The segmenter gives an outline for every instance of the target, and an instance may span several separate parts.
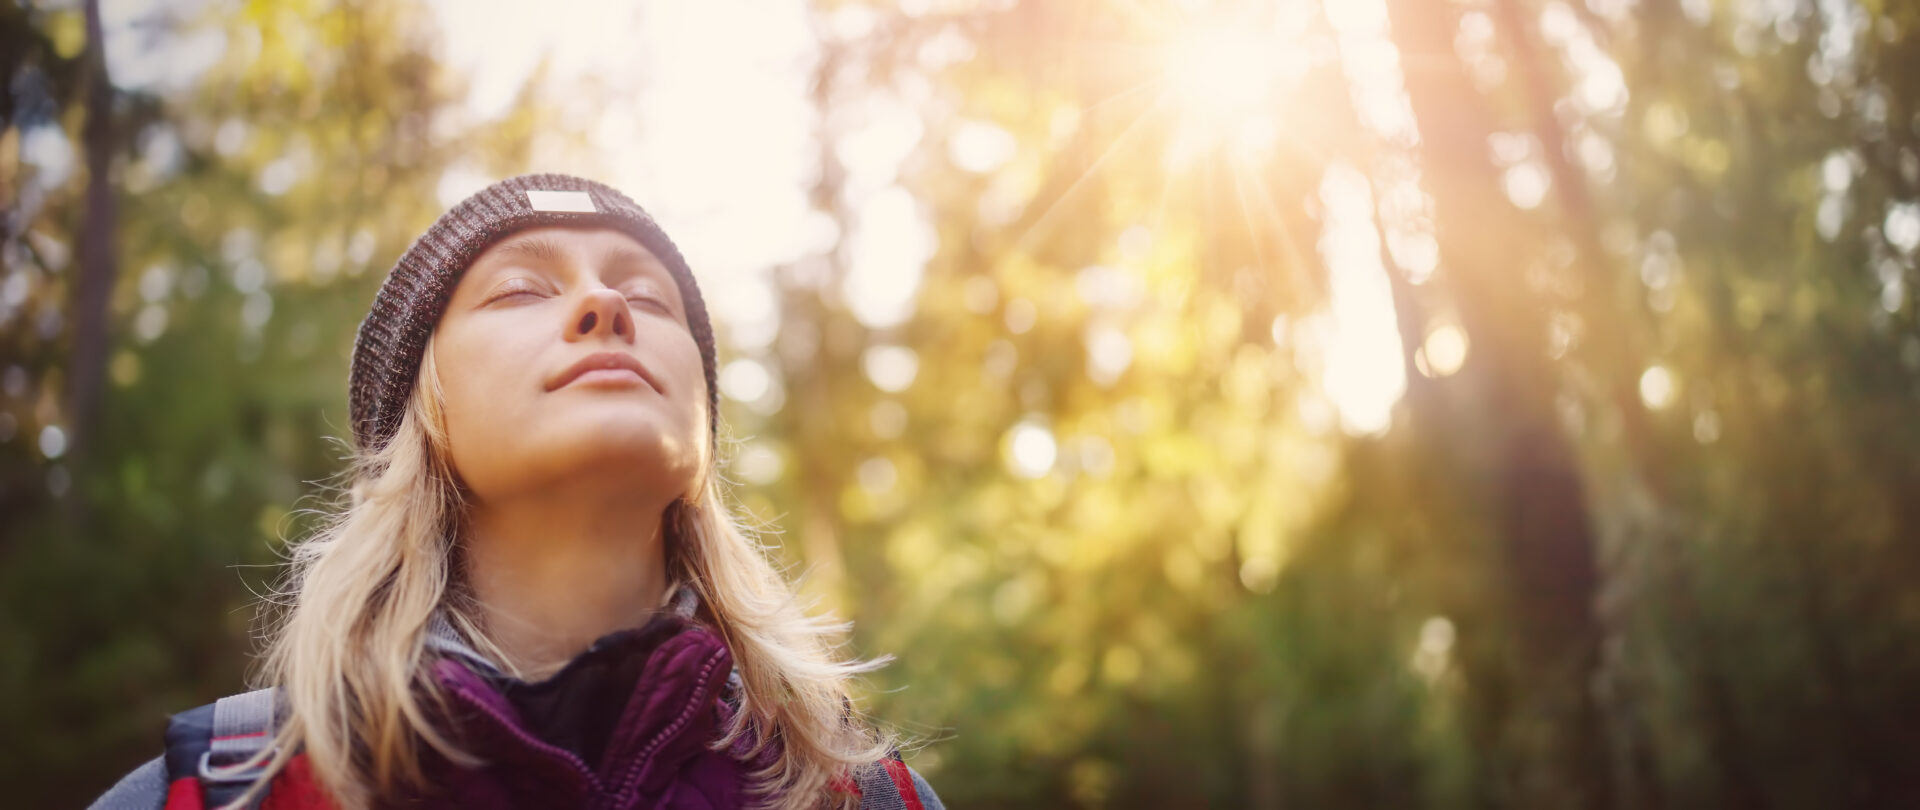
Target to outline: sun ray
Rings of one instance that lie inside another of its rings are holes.
[[[1126,15],[1130,21],[1158,31],[1164,31],[1175,27],[1180,23],[1169,18],[1138,0],[1111,0],[1107,6]]]
[[[1104,107],[1143,90],[1151,89],[1161,81],[1157,77],[1140,82],[1121,90],[1116,91],[1101,99],[1085,107],[1082,111],[1082,116],[1090,116]]]
[[[1236,198],[1243,225],[1247,228],[1248,237],[1252,245],[1260,272],[1263,277],[1269,272],[1261,235],[1253,221],[1243,177],[1242,156],[1234,155],[1228,159],[1234,164],[1231,171]]]
[[[1306,165],[1323,165],[1330,159],[1330,155],[1310,142],[1297,136],[1288,130],[1282,129],[1277,134],[1276,144],[1292,147],[1296,156],[1303,158]]]
[[[1081,187],[1099,171],[1160,104],[1157,98],[1154,103],[1141,111],[1127,127],[1111,141],[1094,162],[1090,165],[1035,218],[1015,241],[1014,250],[1009,252],[1009,256],[1027,252],[1031,249],[1033,241],[1044,231],[1044,226],[1050,224],[1054,213],[1078,192]]]
[[[1158,200],[1155,207],[1154,220],[1156,229],[1163,229],[1166,223],[1168,206],[1174,180],[1174,173],[1168,172],[1160,172],[1161,184]]]
[[[1325,289],[1318,281],[1319,277],[1309,272],[1307,261],[1280,207],[1273,198],[1264,175],[1257,175],[1254,186],[1265,213],[1272,219],[1284,261],[1297,286],[1303,290],[1310,290],[1316,293],[1324,293]]]

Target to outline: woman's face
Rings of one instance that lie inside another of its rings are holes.
[[[680,290],[663,263],[632,236],[610,229],[545,227],[518,232],[489,247],[464,273],[436,330],[432,345],[445,400],[448,436],[454,468],[479,503],[532,495],[557,486],[577,495],[582,485],[657,496],[662,505],[687,493],[707,461],[708,398],[699,348],[690,332]]]

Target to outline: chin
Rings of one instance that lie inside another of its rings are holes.
[[[687,443],[656,431],[606,429],[569,431],[567,435],[530,435],[487,460],[486,468],[468,476],[470,486],[483,497],[558,490],[581,496],[592,490],[607,493],[684,493],[694,485],[701,459],[697,453],[690,452]]]
[[[513,420],[502,420],[489,427],[486,436],[452,434],[455,468],[470,489],[481,498],[529,494],[556,487],[584,495],[583,488],[681,493],[693,486],[706,460],[704,419],[689,425],[660,410],[626,403],[618,407],[584,407],[540,414],[540,418],[519,421],[517,429],[500,430]]]
[[[611,420],[583,420],[565,426],[565,431],[551,437],[542,453],[558,468],[595,468],[599,471],[614,469],[652,471],[663,477],[690,478],[701,462],[701,447],[680,431],[665,430],[652,420],[627,418]],[[594,469],[579,469],[591,474]]]

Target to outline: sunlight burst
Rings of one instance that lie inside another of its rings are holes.
[[[1196,28],[1170,42],[1163,51],[1164,93],[1182,120],[1169,158],[1174,166],[1187,165],[1199,155],[1223,146],[1242,156],[1267,154],[1282,137],[1281,108],[1291,87],[1306,74],[1307,63],[1298,43],[1273,31],[1256,28],[1211,25]]]
[[[1170,88],[1182,106],[1214,123],[1236,123],[1266,108],[1285,71],[1282,43],[1250,31],[1221,28],[1195,30],[1169,48],[1166,67]]]

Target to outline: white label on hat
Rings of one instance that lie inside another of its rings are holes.
[[[597,209],[589,194],[583,191],[526,190],[529,203],[534,210],[545,212],[565,212],[596,213]]]

